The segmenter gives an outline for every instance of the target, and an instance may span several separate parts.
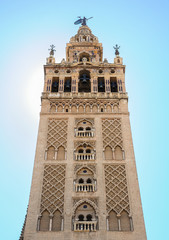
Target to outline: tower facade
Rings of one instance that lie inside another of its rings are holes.
[[[22,234],[20,239],[29,240],[63,240],[87,239],[100,240],[146,240],[146,236],[137,176],[130,125],[128,107],[128,98],[125,87],[125,66],[116,46],[114,62],[110,64],[105,58],[103,61],[103,48],[97,37],[93,35],[90,28],[84,24],[79,29],[76,35],[72,37],[66,47],[66,60],[62,59],[61,63],[55,63],[54,48],[52,44],[49,56],[44,67],[44,88],[41,99],[41,108],[39,128],[28,211]]]

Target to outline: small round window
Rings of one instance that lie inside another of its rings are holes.
[[[87,205],[84,205],[83,208],[86,209],[87,207]]]
[[[87,173],[87,170],[83,170],[83,173]]]
[[[59,71],[57,70],[55,70],[55,73],[59,73]]]
[[[100,74],[104,72],[100,69],[99,72]]]
[[[70,73],[71,71],[69,69],[65,72]]]

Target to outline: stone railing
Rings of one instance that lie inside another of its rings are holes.
[[[97,221],[75,221],[74,224],[74,231],[84,231],[82,232],[87,231],[96,231],[96,229]]]
[[[94,192],[95,190],[95,184],[89,183],[91,184],[76,184],[75,187],[75,191],[78,192]]]
[[[93,137],[94,136],[94,132],[92,130],[88,131],[87,130],[85,131],[79,130],[75,130],[75,136],[78,137]]]
[[[95,154],[93,153],[75,153],[75,160],[95,160]]]

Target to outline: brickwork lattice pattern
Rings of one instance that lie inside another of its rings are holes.
[[[129,215],[130,211],[129,200],[127,185],[126,174],[125,165],[120,164],[118,165],[106,165],[104,166],[105,174],[106,197],[106,206],[108,214],[111,210],[113,210],[118,214],[120,214],[124,209]]]
[[[41,205],[40,210],[41,214],[44,210],[49,210],[47,211],[51,214],[54,213],[57,209],[60,210],[61,213],[63,213],[64,196],[65,180],[65,170],[66,166],[62,164],[57,165],[49,164],[50,165],[45,165],[44,170],[43,183],[41,199]]]
[[[68,122],[67,120],[63,120],[49,119],[48,126],[47,144],[47,148],[52,146],[56,149],[57,149],[61,146],[65,148],[66,150],[67,144],[67,128]]]
[[[115,149],[116,146],[118,146],[122,148],[123,144],[122,136],[121,123],[121,119],[117,118],[113,118],[115,119],[103,119],[102,122],[102,129],[103,141],[103,145],[104,149],[108,146]]]

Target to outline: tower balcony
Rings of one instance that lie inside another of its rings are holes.
[[[94,131],[90,130],[91,131],[83,130],[76,130],[75,128],[75,136],[78,137],[93,137],[94,135]]]
[[[74,231],[79,232],[87,232],[91,231],[94,232],[96,231],[97,221],[75,221],[74,224]]]
[[[91,160],[95,160],[95,153],[75,153],[75,160],[77,161],[81,161],[82,160],[83,161],[88,160],[86,161]]]
[[[93,184],[94,183],[86,184],[82,184],[79,183],[75,184],[75,191],[78,192],[95,192],[96,190],[96,184],[95,183]]]

